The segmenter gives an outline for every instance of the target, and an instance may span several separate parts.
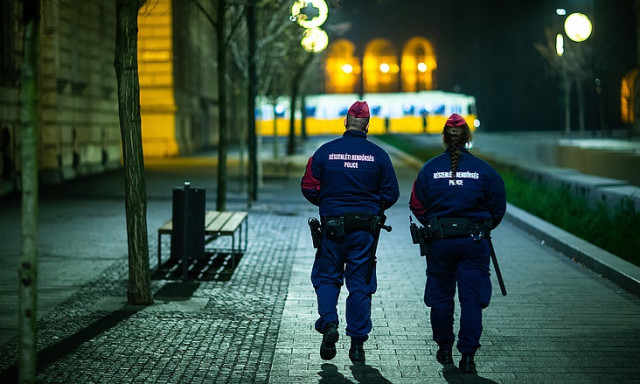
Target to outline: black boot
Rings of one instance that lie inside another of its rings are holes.
[[[436,357],[438,362],[444,365],[453,364],[452,351],[451,349],[446,349],[440,348],[437,352]]]
[[[349,357],[352,362],[365,362],[365,352],[363,348],[363,342],[360,342],[354,341],[352,339],[351,346],[349,353]]]
[[[339,337],[337,326],[335,323],[328,323],[323,330],[323,336],[322,343],[320,349],[320,354],[321,358],[325,360],[329,360],[333,359],[336,355],[336,342],[338,341]]]
[[[463,354],[459,364],[459,368],[461,372],[465,374],[469,374],[476,373],[476,366],[474,360],[474,355],[470,354]]]

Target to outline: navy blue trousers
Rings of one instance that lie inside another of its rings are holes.
[[[433,334],[433,339],[441,348],[452,349],[455,339],[453,328],[455,307],[454,300],[457,285],[461,312],[457,348],[462,354],[474,354],[480,346],[480,339],[482,332],[482,310],[489,305],[492,290],[491,286],[489,266],[490,262],[490,249],[488,241],[484,238],[477,243],[469,237],[465,238],[439,239],[431,241],[427,258],[427,279],[424,298],[424,302],[430,309],[430,318]]]
[[[347,232],[341,241],[335,241],[323,236],[320,255],[315,261],[312,269],[311,280],[317,296],[319,318],[314,325],[320,333],[328,323],[339,324],[337,306],[341,287],[345,282],[349,294],[346,300],[346,311],[345,316],[347,324],[346,333],[352,340],[362,342],[366,341],[372,328],[371,315],[371,299],[377,288],[375,269],[368,285],[366,281],[366,277],[373,239],[372,233],[365,231]]]

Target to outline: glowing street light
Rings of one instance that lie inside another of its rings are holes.
[[[573,13],[566,18],[564,25],[565,31],[568,37],[572,40],[576,42],[580,42],[584,41],[589,38],[592,31],[592,24],[588,17],[581,13]]]
[[[328,6],[324,0],[311,0],[307,1],[299,0],[294,2],[291,8],[291,17],[292,21],[295,21],[301,26],[308,29],[316,28],[322,25],[327,20],[328,14]],[[317,9],[318,15],[311,18],[302,11],[308,7]]]
[[[349,74],[353,72],[353,66],[349,64],[344,64],[342,67],[342,71],[345,73]]]
[[[556,42],[555,46],[556,48],[556,52],[558,56],[562,56],[564,52],[564,39],[562,34],[557,34],[556,38]]]
[[[319,28],[314,28],[310,29],[305,29],[301,42],[301,44],[306,51],[313,53],[318,53],[324,50],[328,45],[328,41],[329,41],[327,33],[323,30]]]
[[[419,64],[418,62],[417,68],[419,72],[423,73],[427,71],[427,66],[424,62],[420,62]]]
[[[379,69],[380,67],[380,71],[384,73],[388,73],[390,70],[390,65],[386,63],[381,63]]]

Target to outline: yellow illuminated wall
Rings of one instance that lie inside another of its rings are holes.
[[[433,74],[437,67],[436,60],[432,45],[427,39],[420,37],[414,37],[405,44],[403,51],[401,64],[402,76],[402,91],[407,92],[411,92],[427,90],[433,90],[435,86],[433,78]]]
[[[346,39],[341,39],[331,44],[328,51],[325,69],[325,85],[327,93],[356,93],[360,91],[361,68],[359,59],[354,56],[355,49],[355,45]]]
[[[622,79],[621,90],[621,118],[622,122],[631,124],[635,121],[634,100],[635,100],[634,93],[635,86],[637,79],[639,70],[635,69],[630,72]]]
[[[398,77],[400,68],[399,68],[397,55],[394,47],[387,39],[373,39],[365,48],[363,63],[364,93],[395,92],[399,91]]]
[[[173,54],[172,37],[173,37],[171,0],[156,0],[148,3],[140,9],[138,20],[139,27],[138,42],[138,57],[140,88],[140,105],[141,109],[143,150],[145,156],[168,156],[178,154],[178,144],[176,140],[176,106],[174,94],[173,63]]]

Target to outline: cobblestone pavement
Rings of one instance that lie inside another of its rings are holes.
[[[398,204],[388,212],[392,233],[383,233],[379,244],[378,291],[373,298],[373,330],[366,345],[367,365],[353,366],[347,357],[348,341],[342,325],[337,357],[329,362],[319,359],[320,335],[314,331],[315,297],[309,279],[313,251],[306,224],[307,217],[317,215],[316,209],[301,198],[297,179],[268,180],[260,190],[260,200],[250,211],[248,249],[229,280],[193,281],[153,280],[155,305],[137,308],[126,304],[127,257],[119,172],[85,180],[41,202],[42,229],[40,301],[44,303],[39,323],[38,383],[51,383],[640,383],[640,300],[605,279],[551,249],[506,221],[494,233],[494,241],[509,295],[501,296],[495,280],[492,303],[485,312],[482,345],[477,357],[478,375],[461,375],[454,366],[444,368],[436,362],[427,311],[422,301],[425,278],[425,262],[409,239],[407,196],[416,170],[396,163],[403,193]],[[151,262],[155,269],[156,230],[171,214],[170,189],[188,174],[193,184],[213,190],[212,168],[205,162],[196,167],[162,166],[148,175],[149,202],[148,215]],[[0,229],[6,241],[0,244],[0,259],[4,281],[11,279],[9,258],[19,250],[14,220],[20,212],[13,201],[1,202]],[[13,335],[0,345],[0,383],[16,382],[17,339]],[[228,209],[243,209],[242,188],[232,183]],[[3,297],[11,297],[10,284],[1,284]],[[15,310],[15,303],[2,301],[2,311]],[[346,289],[341,296],[340,312],[343,317]],[[213,196],[207,196],[207,205],[213,204]]]

